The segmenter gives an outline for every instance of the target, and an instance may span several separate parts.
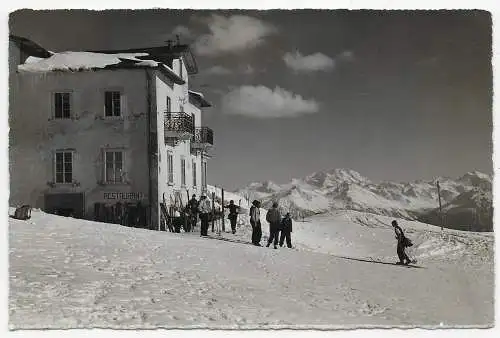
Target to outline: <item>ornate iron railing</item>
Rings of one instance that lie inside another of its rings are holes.
[[[207,127],[199,127],[197,128],[196,128],[191,140],[191,144],[193,148],[198,148],[210,145],[210,146],[214,144],[213,137],[213,130]]]
[[[164,112],[164,129],[167,137],[172,136],[171,133],[188,134],[194,134],[194,124],[193,117],[183,112]]]

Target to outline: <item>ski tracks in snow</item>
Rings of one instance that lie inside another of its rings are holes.
[[[69,328],[102,327],[106,328],[205,327],[249,328],[276,326],[315,325],[350,325],[437,324],[442,320],[457,324],[485,322],[492,319],[493,290],[489,267],[473,264],[460,267],[433,264],[427,269],[404,269],[387,265],[362,263],[306,250],[307,241],[315,238],[306,236],[303,247],[301,225],[295,226],[291,241],[299,246],[300,251],[284,248],[274,249],[198,237],[197,233],[185,234],[162,233],[113,225],[76,220],[34,212],[32,222],[10,220],[10,277],[9,318],[11,328]],[[345,242],[382,243],[389,233],[357,235],[355,227],[342,234]],[[222,234],[240,241],[249,241],[250,229],[241,227],[236,235]],[[477,251],[490,250],[476,243]],[[326,224],[316,234],[323,236]],[[391,247],[387,254],[395,255],[395,248]],[[374,257],[386,257],[383,251]],[[469,296],[473,290],[478,297]],[[454,311],[445,310],[452,305]],[[489,277],[480,280],[477,276]]]

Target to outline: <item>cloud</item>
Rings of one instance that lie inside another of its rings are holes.
[[[315,100],[305,100],[299,95],[290,92],[277,86],[274,90],[261,85],[259,86],[243,86],[233,89],[222,97],[222,111],[228,114],[243,115],[258,118],[277,118],[294,117],[305,114],[310,114],[318,112],[319,106]]]
[[[232,71],[229,69],[225,67],[218,65],[209,68],[205,71],[204,72],[205,74],[214,75],[227,75],[232,74]]]
[[[249,64],[245,65],[243,65],[239,66],[237,70],[233,70],[226,67],[220,65],[216,65],[209,68],[202,72],[203,75],[207,75],[220,76],[235,74],[252,75],[256,73],[257,72],[254,67],[253,67]]]
[[[213,14],[207,21],[208,27],[211,33],[200,36],[196,41],[194,45],[195,52],[200,55],[215,55],[227,52],[236,52],[248,49],[253,48],[262,43],[264,38],[276,32],[276,30],[273,26],[253,17],[241,15],[233,15],[229,17]]]
[[[342,52],[339,57],[342,60],[348,61],[352,61],[354,58],[354,53],[351,51],[345,50],[347,51]]]
[[[335,60],[326,55],[321,53],[317,53],[305,56],[303,56],[298,50],[294,53],[287,53],[282,57],[286,65],[296,71],[312,72],[313,71],[332,71],[335,65]]]

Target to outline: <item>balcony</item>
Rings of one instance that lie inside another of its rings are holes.
[[[194,122],[192,116],[189,115],[183,112],[164,112],[164,134],[165,140],[186,140],[191,139],[194,132]]]
[[[191,149],[195,151],[198,150],[205,150],[210,147],[213,146],[213,130],[207,127],[198,127],[200,128],[195,128],[195,131],[191,139]]]

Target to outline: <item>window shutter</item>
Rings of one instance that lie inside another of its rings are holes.
[[[105,116],[113,116],[112,105],[112,93],[110,92],[105,92]]]
[[[117,116],[124,116],[126,114],[127,108],[127,99],[125,95],[120,95],[120,106],[121,106],[119,110],[120,110],[120,114]]]
[[[69,118],[70,116],[71,106],[70,97],[70,93],[62,93],[61,95],[63,99],[62,102],[62,117],[65,118]]]
[[[113,92],[112,97],[113,95],[113,116],[121,116],[121,104],[122,96],[120,92]]]
[[[62,116],[62,105],[61,94],[59,93],[54,93],[54,117],[57,118],[61,118]]]

